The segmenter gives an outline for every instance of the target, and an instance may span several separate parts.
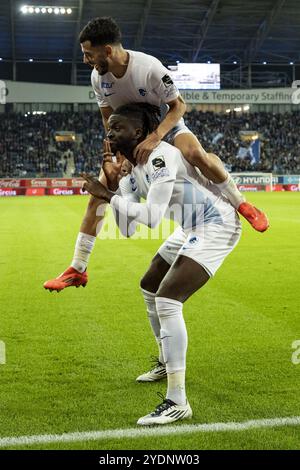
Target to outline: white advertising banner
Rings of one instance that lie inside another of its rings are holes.
[[[2,103],[91,103],[96,102],[92,87],[86,86],[58,85],[22,82],[6,81],[0,80],[0,98]],[[181,94],[187,103],[192,104],[210,103],[215,104],[300,104],[300,88],[295,87],[291,88],[259,89],[217,90],[210,90],[206,91],[196,90],[181,90]]]

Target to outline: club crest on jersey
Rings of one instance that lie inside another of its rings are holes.
[[[198,243],[200,240],[198,236],[194,235],[195,236],[191,236],[189,240],[188,241],[188,242],[190,245],[194,245]]]
[[[147,92],[145,89],[141,88],[138,90],[140,95],[143,96],[145,96]]]
[[[163,156],[158,156],[152,160],[152,164],[154,169],[157,170],[166,166],[165,161]]]
[[[171,78],[168,74],[167,74],[162,77],[162,82],[163,82],[165,87],[169,87],[173,85],[174,84]]]

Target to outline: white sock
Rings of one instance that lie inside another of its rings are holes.
[[[162,347],[162,343],[160,337],[160,331],[161,327],[156,308],[155,299],[155,294],[147,291],[143,289],[141,289],[144,299],[150,324],[158,346],[159,352],[159,362],[164,364],[164,361]]]
[[[216,185],[220,190],[228,199],[235,209],[238,209],[239,205],[247,200],[245,198],[238,189],[230,174],[229,173],[225,181]]]
[[[86,270],[89,258],[94,246],[96,239],[96,237],[80,232],[79,233],[76,241],[74,254],[71,266],[78,271],[82,273]]]
[[[186,403],[185,384],[186,355],[187,347],[187,333],[184,319],[182,313],[183,303],[172,299],[161,297],[155,297],[156,307],[161,326],[160,337],[161,337],[163,353],[166,364],[166,368],[168,376],[168,388],[167,397],[176,403],[182,405]]]
[[[171,400],[177,404],[180,405],[185,405],[187,400],[186,401],[185,380],[185,370],[181,370],[173,373],[168,374],[168,386],[166,398]]]

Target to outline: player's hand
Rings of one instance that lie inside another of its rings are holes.
[[[123,177],[127,176],[127,175],[132,173],[133,165],[126,159],[122,162],[120,174],[119,177],[120,180]]]
[[[116,191],[118,187],[118,183],[122,168],[122,165],[125,159],[125,157],[118,151],[115,156],[111,151],[110,145],[108,141],[104,139],[103,159],[102,168],[107,180],[108,187],[113,191]]]
[[[146,139],[139,144],[138,145],[135,149],[134,153],[134,157],[136,160],[138,164],[143,164],[147,163],[149,157],[152,151],[160,144],[161,140],[155,132],[152,132],[152,133],[148,135]]]
[[[82,173],[81,175],[85,180],[82,187],[83,190],[88,192],[95,197],[96,197],[105,201],[109,202],[113,194],[95,177],[86,173]]]

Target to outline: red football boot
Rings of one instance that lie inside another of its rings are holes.
[[[49,280],[44,283],[44,288],[49,290],[51,293],[54,289],[58,292],[64,289],[71,286],[80,287],[81,285],[85,287],[88,281],[88,275],[86,271],[82,273],[78,272],[77,270],[72,267],[70,267],[56,278]]]
[[[267,230],[269,226],[269,222],[267,217],[264,213],[248,202],[244,202],[239,205],[239,206],[237,210],[252,226],[254,229],[260,232],[263,232]]]

